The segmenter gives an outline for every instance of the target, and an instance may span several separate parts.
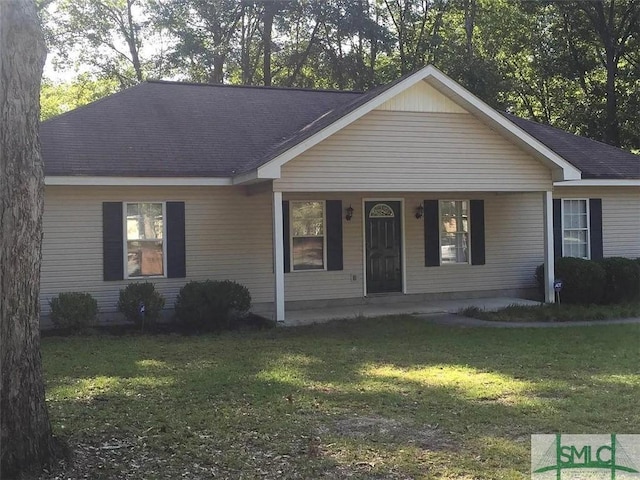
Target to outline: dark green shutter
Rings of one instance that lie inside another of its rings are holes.
[[[594,199],[589,199],[590,225],[590,256],[592,260],[603,259],[603,240],[602,217],[602,200],[593,198]]]
[[[558,258],[562,257],[562,244],[563,240],[562,223],[562,216],[561,199],[553,199],[553,231],[554,253],[554,258]]]
[[[283,229],[284,271],[287,273],[291,271],[291,264],[290,241],[290,212],[289,201],[283,201],[282,204],[283,225]]]
[[[167,244],[166,248],[167,254],[167,278],[182,278],[186,277],[186,256],[185,233],[185,202],[166,202],[166,224]]]
[[[103,279],[106,281],[122,280],[124,278],[123,225],[123,204],[120,202],[103,202]]]
[[[485,265],[485,225],[484,202],[483,200],[470,200],[471,249],[471,261],[472,265]]]
[[[425,266],[440,266],[440,250],[439,227],[439,205],[438,200],[424,200],[424,231],[425,253]]]
[[[343,270],[343,247],[342,200],[326,200],[326,224],[327,246],[327,271]]]

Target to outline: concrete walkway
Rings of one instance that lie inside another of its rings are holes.
[[[597,326],[606,326],[614,324],[640,324],[640,318],[634,318],[603,320],[562,322],[514,322],[490,321],[466,317],[459,315],[447,314],[441,315],[419,315],[419,317],[424,319],[429,322],[441,325],[459,327],[475,327],[498,328],[553,328],[574,327]]]
[[[455,327],[517,328],[554,328],[596,326],[616,324],[640,324],[640,318],[615,319],[600,321],[550,322],[505,322],[489,321],[466,317],[456,314],[461,310],[470,307],[475,307],[485,310],[497,310],[512,305],[536,306],[539,302],[525,299],[505,297],[491,298],[463,299],[440,301],[406,302],[374,303],[299,310],[286,310],[286,326],[299,326],[326,322],[339,319],[354,319],[364,317],[374,317],[405,314],[414,315],[429,322],[436,324]]]
[[[286,326],[295,326],[326,322],[332,320],[365,317],[371,317],[404,314],[431,316],[438,314],[453,314],[467,307],[476,307],[487,310],[496,310],[512,305],[539,305],[539,302],[524,299],[504,297],[498,298],[488,298],[466,299],[439,301],[374,303],[299,310],[286,310]],[[454,315],[449,315],[453,318],[464,318]]]

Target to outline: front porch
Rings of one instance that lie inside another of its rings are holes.
[[[521,298],[513,297],[462,298],[443,300],[418,300],[412,297],[398,296],[395,300],[391,297],[362,299],[362,303],[337,305],[333,302],[313,308],[303,308],[301,304],[287,309],[286,326],[300,326],[327,322],[339,319],[353,319],[363,317],[373,317],[397,315],[431,315],[447,313],[456,313],[463,309],[470,307],[476,307],[487,310],[497,310],[512,305],[539,305],[540,302]],[[266,317],[270,313],[262,312]]]
[[[553,303],[553,236],[551,192],[275,192],[273,196],[273,244],[275,300],[270,311],[258,312],[284,325],[301,325],[342,318],[410,313],[451,313],[470,306],[495,309],[514,304],[532,304],[527,298],[537,298],[534,274],[537,265],[545,263],[545,301]],[[302,243],[312,253],[306,257],[298,252],[294,232],[302,230],[309,221],[292,210],[313,207],[320,235]],[[452,216],[460,227],[452,235],[446,229],[451,223]],[[389,210],[383,219],[373,215],[379,206]],[[450,205],[460,209],[447,217],[444,207]],[[457,242],[449,246],[443,246],[446,235],[455,238]],[[381,286],[374,282],[376,276],[390,280]],[[384,247],[376,249],[375,243],[383,243]],[[303,226],[294,227],[294,220]],[[378,223],[386,228],[374,228]]]

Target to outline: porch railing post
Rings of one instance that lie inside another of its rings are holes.
[[[275,281],[274,295],[275,311],[275,320],[279,323],[285,323],[284,276],[284,261],[283,216],[282,192],[273,192],[273,250]]]
[[[554,232],[553,227],[553,199],[551,190],[543,192],[544,230],[544,298],[546,303],[554,303],[555,299],[554,280],[555,276],[554,267],[554,240],[553,236]]]

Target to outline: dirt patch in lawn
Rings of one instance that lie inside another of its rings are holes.
[[[453,443],[448,435],[436,425],[414,425],[407,422],[380,416],[354,416],[336,420],[331,424],[320,428],[317,434],[343,437],[360,440],[368,440],[382,443],[401,444],[409,444],[425,450],[435,450],[452,449]]]

